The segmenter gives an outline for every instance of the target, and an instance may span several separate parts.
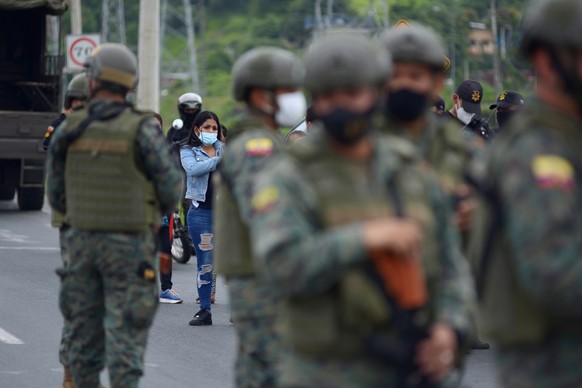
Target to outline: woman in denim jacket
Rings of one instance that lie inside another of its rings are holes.
[[[217,116],[213,112],[205,111],[198,114],[193,124],[190,143],[180,149],[181,163],[187,175],[187,184],[186,198],[191,199],[192,203],[187,214],[188,230],[196,251],[197,263],[197,285],[200,302],[200,309],[189,323],[193,326],[212,325],[211,304],[212,278],[213,272],[212,255],[214,247],[214,237],[212,227],[212,208],[214,200],[214,194],[212,184],[212,176],[222,156],[223,143],[217,139],[221,136],[220,129],[220,123]]]

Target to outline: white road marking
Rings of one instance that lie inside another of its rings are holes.
[[[25,371],[0,371],[0,374],[18,375],[25,373],[27,372]]]
[[[21,345],[25,343],[19,339],[11,334],[0,327],[0,342],[2,342],[8,344]]]
[[[10,242],[21,243],[33,243],[28,236],[24,235],[17,234],[12,231],[8,229],[0,229],[0,241]]]
[[[41,251],[60,251],[60,247],[10,247],[0,246],[0,250],[22,250]]]

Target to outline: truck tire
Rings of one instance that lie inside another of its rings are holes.
[[[44,188],[18,188],[18,205],[20,210],[25,211],[37,211],[42,209],[44,202]]]
[[[16,192],[16,188],[7,187],[4,187],[0,188],[0,201],[11,201],[14,199]]]

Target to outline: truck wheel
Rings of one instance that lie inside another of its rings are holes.
[[[44,202],[44,188],[18,188],[18,205],[20,210],[27,211],[37,211],[42,209]]]
[[[1,188],[0,189],[0,200],[3,201],[10,201],[14,199],[16,192],[16,188],[7,187],[3,187]]]

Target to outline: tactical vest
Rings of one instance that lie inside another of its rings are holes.
[[[64,226],[65,224],[65,215],[61,213],[54,209],[52,209],[51,216],[51,226],[56,228],[60,228]],[[70,110],[73,112],[82,110],[85,106],[85,103],[80,103],[80,104]],[[56,131],[58,127],[55,127],[52,134],[51,133],[51,137],[54,136],[54,131]],[[67,114],[63,120],[67,118],[69,114]]]
[[[416,144],[423,158],[432,166],[436,173],[441,184],[447,193],[454,192],[458,185],[464,181],[463,174],[471,155],[470,149],[465,140],[463,139],[458,127],[451,120],[435,118],[432,113],[427,117],[428,125],[418,138],[413,138],[406,130],[395,123],[388,120],[383,127],[385,132],[406,138]]]
[[[214,182],[219,204],[214,209],[215,248],[214,253],[214,264],[217,272],[227,277],[254,276],[255,272],[248,227],[245,220],[243,220],[232,190],[232,183],[228,173],[219,168],[214,176]],[[281,151],[285,146],[282,138],[269,129],[264,129],[265,125],[260,121],[252,119],[240,124],[229,136],[229,142],[226,147],[230,147],[236,142],[245,142],[255,138],[269,138],[273,144],[273,155]],[[228,158],[228,148],[225,153],[225,157]]]
[[[405,216],[419,220],[424,227],[426,235],[423,248],[423,262],[430,295],[434,295],[433,284],[439,272],[435,231],[437,227],[433,213],[429,205],[430,201],[425,178],[413,167],[416,161],[414,148],[406,143],[401,149],[394,146],[401,141],[392,138],[391,146],[377,149],[372,182],[348,161],[340,159],[329,152],[322,152],[319,147],[303,143],[298,147],[292,147],[291,155],[297,164],[298,170],[305,174],[318,197],[319,211],[317,217],[323,230],[347,224],[395,215],[395,207],[387,188],[391,178],[402,200]],[[305,354],[338,358],[360,357],[364,354],[365,342],[370,335],[380,330],[384,332],[394,331],[390,324],[392,316],[391,308],[380,285],[372,279],[364,264],[345,273],[336,285],[323,294],[291,298],[286,303],[281,321],[283,338],[293,349]],[[433,317],[433,308],[429,304],[423,313],[427,322]]]
[[[438,177],[440,182],[447,193],[453,192],[460,184],[464,182],[464,172],[471,156],[469,147],[456,126],[449,120],[444,119],[438,120],[436,118],[431,120],[430,137],[429,143],[424,150],[421,150],[424,157],[434,169]]]
[[[563,333],[572,330],[580,332],[582,328],[582,322],[568,322],[560,318],[550,316],[533,303],[520,287],[513,252],[505,236],[504,223],[496,183],[503,172],[499,162],[508,153],[513,142],[522,135],[541,125],[552,128],[571,141],[567,144],[582,146],[582,138],[576,125],[566,128],[556,125],[557,117],[550,117],[532,106],[528,111],[512,121],[512,125],[498,137],[490,155],[491,163],[485,168],[479,166],[472,174],[477,182],[482,199],[475,215],[476,223],[474,233],[476,237],[471,243],[470,256],[480,292],[480,328],[485,336],[492,339],[501,346],[509,346],[521,344],[537,344],[542,342],[552,330]],[[578,175],[582,169],[582,164],[578,158],[575,162]],[[572,155],[578,155],[580,149],[572,149]]]
[[[158,224],[161,216],[153,184],[146,178],[135,148],[136,135],[144,120],[150,118],[151,114],[138,112],[131,107],[112,119],[92,121],[81,136],[68,147],[65,173],[66,177],[66,203],[67,209],[66,220],[70,225],[79,229],[90,231],[125,232],[144,232],[150,227]],[[69,116],[64,131],[70,131],[77,127],[88,115],[88,110],[84,109]]]

